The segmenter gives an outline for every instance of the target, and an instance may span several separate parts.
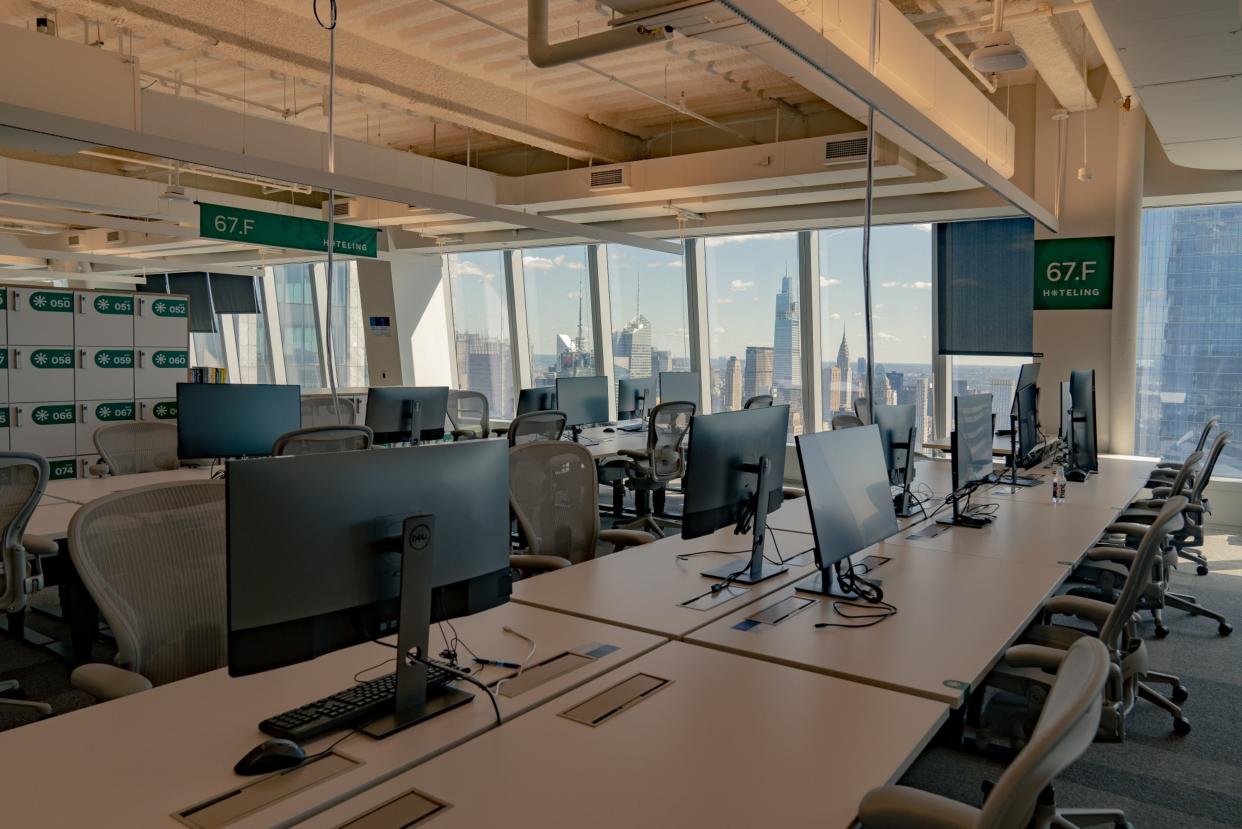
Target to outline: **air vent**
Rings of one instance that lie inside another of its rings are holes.
[[[333,214],[335,218],[347,217],[350,216],[351,208],[351,200],[335,200],[333,206]]]
[[[824,165],[829,165],[847,163],[866,162],[868,152],[868,143],[865,137],[848,139],[830,140],[825,143]]]
[[[619,165],[611,167],[591,169],[589,173],[589,190],[596,191],[626,189],[630,187],[629,165]]]
[[[67,246],[72,248],[81,246],[82,242],[80,235],[71,235],[67,237],[66,242]]]
[[[121,241],[122,237],[120,231],[109,231],[106,235],[106,242],[113,243]]]

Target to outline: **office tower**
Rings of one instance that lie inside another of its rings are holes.
[[[480,392],[488,398],[489,404],[493,412],[509,412],[513,411],[512,388],[512,360],[507,341],[474,333],[462,333],[456,337],[457,363],[459,370],[458,385],[462,388]]]
[[[648,319],[640,314],[631,319],[614,339],[614,363],[627,371],[627,376],[632,378],[651,377],[652,373],[651,325]]]
[[[826,387],[828,398],[826,413],[829,418],[835,414],[852,412],[852,402],[855,396],[853,392],[852,374],[847,366],[844,370],[839,366],[831,366],[828,372],[829,377]]]
[[[652,349],[651,354],[651,376],[656,377],[660,372],[673,371],[673,362],[670,351]]]
[[[867,369],[867,360],[865,356],[861,356],[856,359],[855,373],[860,378],[864,378],[866,377]],[[865,387],[865,379],[863,379],[863,384]]]
[[[786,276],[781,281],[781,288],[776,298],[775,309],[772,386],[782,389],[801,388],[801,345],[800,320],[798,304],[792,290],[790,277]]]
[[[928,415],[929,385],[927,378],[920,376],[911,379],[908,388],[910,399],[901,402],[915,405],[915,421],[917,430],[915,450],[922,449],[923,442],[929,435],[932,428],[931,419]]]
[[[850,353],[849,348],[845,334],[843,333],[836,360],[836,367],[841,370],[843,374],[848,372],[850,368]]]
[[[904,381],[904,373],[896,371],[888,371],[886,375],[890,389],[892,389],[897,397],[899,403],[903,391]]]
[[[773,367],[774,351],[773,347],[755,346],[747,346],[743,386],[743,401],[751,397],[770,393],[773,385]]]
[[[953,379],[953,396],[969,395],[969,389],[966,379]]]
[[[743,369],[742,362],[735,356],[730,356],[727,361],[722,378],[722,389],[720,401],[724,410],[733,410],[740,409],[745,401],[743,394]]]
[[[1012,378],[991,378],[990,383],[990,390],[993,397],[993,412],[997,429],[1008,429],[1011,409],[1013,404],[1016,387],[1016,380]]]

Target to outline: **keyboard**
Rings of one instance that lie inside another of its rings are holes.
[[[396,673],[390,673],[373,680],[360,683],[321,699],[263,720],[258,728],[266,734],[302,743],[327,733],[364,724],[393,710],[396,687]],[[438,667],[430,666],[427,670],[427,686],[441,686],[457,677]]]
[[[618,427],[618,431],[631,432],[641,432],[646,431],[647,427],[644,423],[633,424],[633,425]]]

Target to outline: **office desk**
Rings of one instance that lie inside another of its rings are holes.
[[[619,430],[606,434],[600,426],[583,430],[582,436],[596,442],[592,444],[582,443],[598,461],[617,455],[622,450],[645,451],[647,443],[647,431],[635,432],[627,432]]]
[[[67,537],[68,526],[73,516],[81,506],[81,504],[56,500],[50,502],[45,498],[35,509],[26,528],[28,533],[42,536],[54,541],[58,541]]]
[[[6,802],[6,826],[177,826],[171,815],[260,779],[236,777],[231,768],[250,748],[267,738],[256,728],[261,719],[349,686],[355,673],[392,658],[393,650],[371,642],[284,669],[233,679],[223,669],[1,733],[0,753],[22,761],[7,765],[4,789],[24,793]],[[521,662],[530,645],[500,628],[506,624],[534,638],[539,645],[535,662],[591,642],[615,645],[619,650],[513,698],[499,698],[503,717],[512,717],[655,648],[662,640],[653,636],[511,604],[453,622],[460,636],[477,654]],[[230,824],[229,829],[285,825],[419,763],[494,726],[493,706],[476,688],[474,701],[381,741],[357,734],[341,742],[334,751],[361,764]],[[512,672],[489,667],[478,676],[487,683]],[[308,754],[326,747],[341,733],[308,744]],[[432,650],[441,649],[441,635],[432,627]]]
[[[1086,483],[1067,482],[1067,499],[1063,503],[1068,506],[1099,506],[1119,508],[1129,504],[1146,482],[1150,473],[1155,467],[1155,461],[1115,457],[1101,456],[1099,460],[1099,472],[1088,477]],[[988,493],[995,498],[1047,504],[1052,507],[1050,485],[1046,483],[1038,487],[1021,488],[1011,493],[1005,491],[1005,485],[1003,481]],[[1045,464],[1023,474],[1035,474],[1050,482],[1053,473],[1052,466]]]
[[[178,469],[98,478],[88,478],[53,481],[48,484],[46,494],[65,501],[84,504],[113,493],[155,484],[188,481],[210,480],[211,473],[208,467],[183,467]]]
[[[623,668],[300,824],[300,829],[338,827],[413,789],[451,806],[418,825],[434,829],[497,827],[560,829],[658,827],[850,827],[865,792],[898,779],[948,716],[943,704],[680,643],[668,643]],[[672,682],[594,728],[559,716],[563,711],[641,672]],[[373,829],[407,825],[390,819],[367,823]]]
[[[1012,453],[1011,436],[1000,436],[994,435],[993,446],[993,456],[1010,457]],[[950,436],[925,440],[922,447],[926,450],[936,450],[951,453],[952,449]]]

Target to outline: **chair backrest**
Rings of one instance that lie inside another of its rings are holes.
[[[156,686],[221,667],[227,662],[226,513],[225,482],[213,480],[163,484],[129,490],[98,499],[80,508],[69,523],[68,542],[73,565],[117,638],[117,662],[147,677]]]
[[[43,494],[50,476],[49,463],[39,455],[20,452],[0,452],[0,524],[3,528],[3,549],[0,553],[0,562],[3,566],[3,584],[0,590],[0,613],[20,610],[25,607],[24,581],[26,573],[26,554],[21,542],[26,526]]]
[[[1190,454],[1178,469],[1169,487],[1170,495],[1188,495],[1194,482],[1195,477],[1203,458],[1203,452],[1196,450]]]
[[[1138,603],[1151,584],[1150,574],[1157,559],[1162,553],[1162,546],[1165,539],[1182,525],[1182,513],[1189,502],[1183,494],[1168,498],[1157,516],[1142,536],[1129,572],[1137,576],[1126,580],[1099,632],[1099,639],[1113,652],[1121,652],[1123,634],[1136,611]]]
[[[652,476],[655,480],[666,481],[681,477],[685,469],[684,455],[682,447],[697,407],[691,402],[679,401],[660,404],[651,410],[648,429],[647,452]]]
[[[1220,416],[1213,416],[1205,424],[1201,432],[1196,445],[1196,451],[1203,451],[1206,445],[1208,439],[1212,431],[1220,425]]]
[[[172,469],[179,466],[176,424],[134,421],[98,426],[92,438],[97,451],[113,476]]]
[[[599,530],[597,473],[593,457],[583,445],[561,441],[531,441],[511,448],[509,460],[510,504],[531,554],[560,556],[576,564],[594,558]]]
[[[447,409],[447,416],[454,431],[469,431],[482,438],[488,437],[490,430],[488,401],[485,395],[479,392],[464,390],[450,390],[448,394]]]
[[[867,425],[870,412],[870,408],[868,402],[868,398],[864,397],[859,397],[854,399],[853,404],[854,414],[859,420],[861,425]]]
[[[834,430],[861,427],[865,425],[861,418],[847,413],[840,413],[833,416],[830,427]]]
[[[1041,794],[1059,774],[1085,752],[1095,738],[1101,715],[1101,694],[1110,670],[1110,655],[1100,640],[1084,637],[1070,647],[1057,672],[1055,681],[1042,707],[1039,719],[1027,744],[1002,774],[983,805],[975,829],[1006,829],[1028,826]]]
[[[331,395],[304,395],[301,399],[301,425],[305,427],[318,426],[353,425],[358,423],[357,408],[352,398],[342,395],[337,395],[340,408],[340,418],[339,423]]]
[[[566,415],[558,411],[536,411],[517,415],[510,423],[507,434],[509,446],[512,447],[534,441],[558,441],[562,437],[566,422]]]
[[[1191,503],[1196,504],[1202,504],[1204,499],[1204,493],[1213,473],[1215,466],[1231,437],[1231,431],[1223,431],[1218,434],[1214,442],[1201,471],[1196,475],[1188,496]]]
[[[365,450],[372,447],[374,436],[371,428],[364,425],[340,425],[338,426],[318,426],[296,430],[283,434],[276,441],[271,453],[276,456],[287,456]]]
[[[763,394],[751,397],[745,401],[744,409],[762,408],[771,407],[774,403],[774,398],[770,395]]]

